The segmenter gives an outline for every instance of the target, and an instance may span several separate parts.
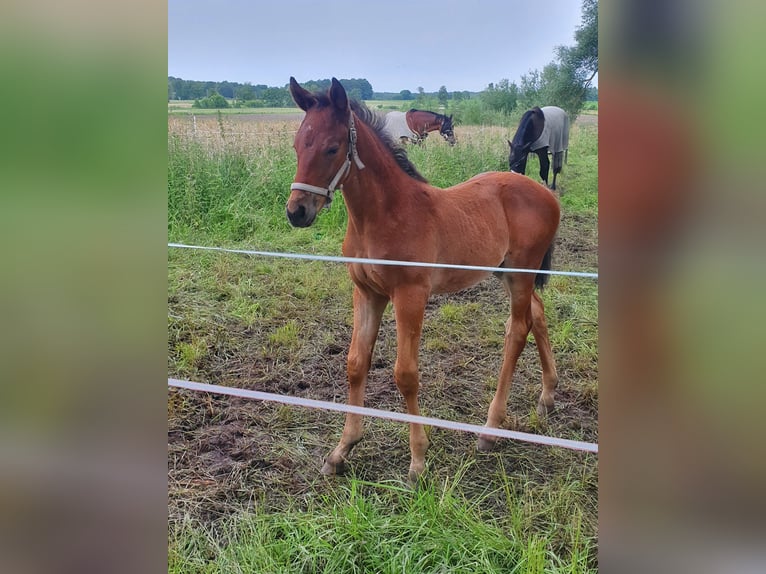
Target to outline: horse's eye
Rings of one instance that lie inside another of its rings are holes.
[[[339,146],[331,146],[326,152],[328,156],[333,156],[338,153],[339,147]]]

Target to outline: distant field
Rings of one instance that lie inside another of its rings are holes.
[[[287,114],[302,113],[295,107],[234,108],[214,109],[192,108],[193,100],[173,100],[168,102],[168,114],[175,114],[216,115],[219,111],[223,114]],[[415,100],[404,101],[400,100],[367,100],[364,102],[371,110],[381,110],[385,111],[394,110],[405,110],[413,107],[417,107]]]
[[[206,109],[202,108],[192,108],[193,100],[175,100],[168,103],[168,113],[184,115],[192,114],[197,115],[217,115],[220,110],[220,114],[228,114],[232,115],[239,114],[256,114],[260,115],[281,114],[290,114],[301,113],[297,107],[283,107],[245,108]]]

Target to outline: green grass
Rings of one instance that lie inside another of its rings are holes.
[[[506,475],[499,477],[501,496],[506,506],[505,518],[497,520],[485,516],[481,506],[487,495],[468,498],[460,491],[459,476],[454,480],[437,484],[424,484],[416,491],[393,484],[368,483],[352,479],[301,506],[296,502],[280,513],[267,512],[257,503],[251,513],[238,515],[211,528],[189,521],[177,525],[170,533],[168,572],[180,574],[226,572],[291,572],[460,573],[557,573],[594,572],[595,547],[583,530],[582,514],[566,507],[576,504],[577,492],[566,492],[545,501],[546,507],[540,507],[534,496],[525,492]],[[549,523],[541,529],[535,526],[540,516],[563,511],[568,514],[564,523]],[[569,549],[562,554],[558,545],[564,545]]]

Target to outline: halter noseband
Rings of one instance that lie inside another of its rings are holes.
[[[357,133],[354,121],[354,114],[350,110],[349,129],[349,144],[347,157],[335,176],[327,187],[322,187],[299,182],[292,183],[290,189],[304,191],[327,197],[324,207],[329,208],[332,201],[334,192],[339,186],[340,182],[350,171],[352,157],[359,170],[364,169],[365,166],[359,157],[356,146],[357,138]]]

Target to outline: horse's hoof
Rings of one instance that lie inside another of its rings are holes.
[[[408,475],[408,483],[411,488],[416,489],[421,485],[423,480],[424,474],[424,469],[418,470],[420,471],[410,468]]]
[[[477,450],[481,452],[489,452],[494,450],[497,441],[495,437],[491,438],[483,436],[479,436],[477,443]]]
[[[345,471],[345,466],[342,462],[340,463],[332,463],[327,460],[326,459],[320,471],[323,476],[330,476],[343,475]]]
[[[547,405],[542,402],[538,402],[537,409],[536,408],[538,417],[543,418],[550,414],[554,412],[555,408],[555,403],[551,402],[551,404]]]

